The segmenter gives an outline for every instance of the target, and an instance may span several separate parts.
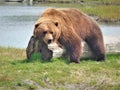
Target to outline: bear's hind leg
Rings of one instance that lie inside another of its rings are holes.
[[[76,44],[74,48],[69,52],[70,56],[70,62],[80,63],[80,57],[82,52],[82,48],[81,44]]]
[[[94,59],[98,61],[105,61],[105,50],[103,42],[103,40],[97,40],[97,38],[92,39],[90,41],[90,39],[85,41],[87,42],[87,43],[94,55],[95,56]]]

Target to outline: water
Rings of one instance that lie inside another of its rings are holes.
[[[47,7],[43,7],[27,6],[11,6],[3,5],[5,6],[0,6],[0,46],[9,47],[7,46],[11,47],[22,48],[26,48],[27,45],[31,35],[32,35],[34,27],[34,24],[36,20],[37,20],[39,16]],[[102,29],[104,35],[120,35],[120,26],[118,25],[100,25],[100,26]]]
[[[9,47],[25,48],[27,46],[29,39],[33,32],[34,26],[34,24],[37,19],[42,12],[45,8],[46,7],[40,7],[24,6],[0,6],[0,46],[4,46],[6,47],[11,46]]]

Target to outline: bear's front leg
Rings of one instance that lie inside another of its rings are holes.
[[[50,61],[53,56],[53,51],[48,49],[48,45],[46,45],[43,41],[42,45],[41,54],[43,60],[49,60]]]

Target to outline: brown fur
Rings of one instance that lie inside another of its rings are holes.
[[[62,45],[64,46],[66,50],[70,57],[70,61],[73,62],[79,63],[79,61],[81,54],[82,50],[81,41],[84,40],[89,46],[95,56],[95,59],[99,61],[101,61],[105,60],[105,50],[103,41],[103,37],[100,29],[96,22],[93,20],[87,15],[80,11],[76,9],[63,9],[59,10],[55,9],[47,9],[40,17],[36,23],[35,27],[34,34],[35,35],[40,38],[41,37],[42,37],[44,41],[45,36],[46,35],[51,34],[53,37],[52,42],[57,41]],[[48,33],[44,35],[43,34],[44,32]],[[45,41],[48,42],[47,39]]]

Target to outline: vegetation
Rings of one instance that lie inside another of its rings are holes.
[[[81,60],[81,62],[80,64],[70,63],[68,62],[70,61],[62,58],[55,58],[50,61],[52,62],[43,61],[39,59],[41,57],[37,54],[34,54],[32,58],[29,62],[26,59],[25,50],[23,49],[10,48],[6,48],[0,47],[0,90],[28,90],[28,89],[32,90],[45,89],[45,88],[55,90],[69,90],[71,87],[74,90],[82,89],[83,90],[87,89],[96,90],[120,90],[120,54],[111,55],[107,55],[107,60],[104,62],[98,62],[91,60]]]
[[[39,3],[39,5],[50,6],[59,7],[64,8],[62,7],[66,8],[65,7],[77,8],[85,12],[91,16],[94,16],[96,20],[101,21],[99,22],[111,23],[109,22],[115,23],[119,23],[120,21],[120,4],[119,0],[47,0],[46,2],[48,1],[50,2],[54,2],[52,3]],[[67,2],[69,1],[69,3]]]

